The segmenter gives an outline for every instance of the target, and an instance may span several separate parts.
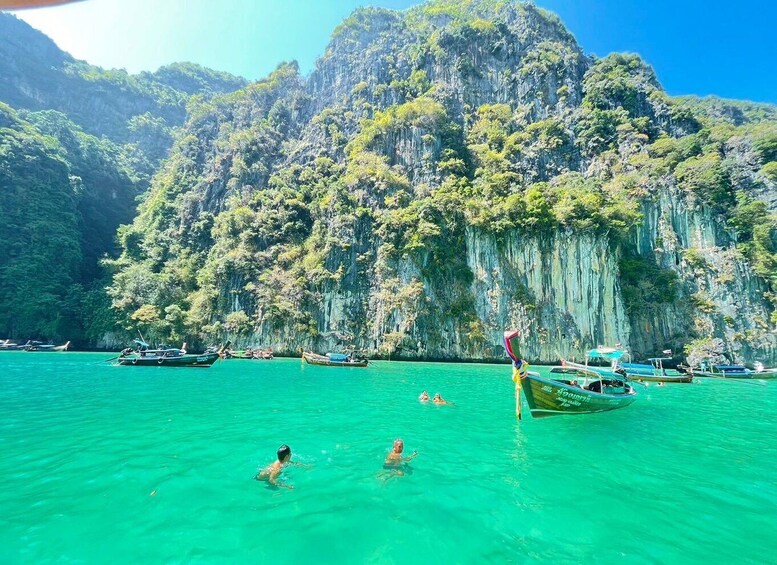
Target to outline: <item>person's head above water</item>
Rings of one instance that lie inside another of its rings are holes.
[[[277,453],[278,459],[281,463],[285,462],[289,460],[291,456],[291,451],[290,447],[284,444],[278,449]]]
[[[424,399],[428,399],[429,397],[428,392],[424,390],[419,397],[420,398]]]
[[[440,393],[436,393],[434,397],[434,399],[441,399],[441,397]]]
[[[404,444],[403,445],[403,440],[398,438],[394,441],[393,446],[393,451],[396,453],[402,453]]]

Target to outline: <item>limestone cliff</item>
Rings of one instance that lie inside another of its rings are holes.
[[[501,359],[501,331],[522,327],[527,357],[548,362],[602,343],[624,343],[637,358],[712,335],[724,338],[731,358],[775,362],[775,285],[777,281],[777,225],[775,203],[777,123],[773,106],[670,98],[663,92],[652,70],[633,54],[588,58],[556,17],[529,4],[493,0],[437,1],[403,12],[360,9],[337,30],[311,76],[300,77],[295,64],[284,64],[268,78],[237,92],[193,105],[168,162],[157,177],[133,224],[119,231],[124,250],[110,294],[127,331],[139,326],[156,338],[213,341],[228,337],[237,345],[262,345],[293,353],[301,347],[329,350],[351,347],[376,355],[410,358]]]

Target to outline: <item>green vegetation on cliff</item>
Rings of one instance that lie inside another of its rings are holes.
[[[65,323],[60,314],[60,302],[66,295],[77,275],[81,256],[78,227],[76,188],[67,165],[61,158],[56,140],[42,135],[29,124],[24,122],[6,105],[0,104],[0,186],[3,196],[0,200],[0,215],[3,219],[0,230],[3,252],[0,256],[0,326],[8,335],[62,336]]]

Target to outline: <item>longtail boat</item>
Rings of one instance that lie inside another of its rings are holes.
[[[676,383],[689,383],[693,382],[693,375],[691,374],[676,372],[670,372],[663,367],[663,361],[671,358],[665,357],[648,359],[648,363],[618,363],[617,367],[623,371],[630,379],[638,381],[653,382]]]
[[[625,356],[625,351],[620,349],[600,346],[587,352],[585,365],[562,360],[562,365],[569,368],[590,370],[602,375],[618,378],[618,375],[625,376],[630,380],[640,382],[660,382],[689,383],[693,381],[692,375],[675,372],[669,372],[663,366],[663,361],[670,358],[650,358],[648,363],[630,363],[622,362],[621,357]],[[589,365],[589,359],[597,359],[610,361],[610,367]]]
[[[116,361],[116,365],[129,366],[149,366],[172,367],[195,367],[206,368],[211,366],[221,355],[223,348],[217,351],[209,350],[202,354],[187,354],[185,342],[181,349],[164,347],[157,349],[150,349],[149,345],[141,340],[134,340],[138,347],[136,349],[128,348],[122,351]]]
[[[67,351],[71,342],[69,341],[62,345],[58,346],[51,344],[44,344],[38,341],[31,341],[26,344],[23,349],[28,352],[60,352]]]
[[[7,339],[0,342],[0,351],[17,351],[24,350],[26,344],[18,344]]]
[[[347,355],[343,354],[329,353],[325,355],[321,355],[309,352],[303,352],[302,356],[305,361],[306,362],[313,365],[347,367],[367,367],[369,361],[365,359],[354,359]]]
[[[260,360],[270,360],[274,359],[273,349],[268,349],[264,350],[256,348],[249,348],[245,350],[225,350],[223,353],[225,359]]]
[[[687,369],[689,374],[699,377],[735,379],[770,379],[777,378],[777,370],[773,369],[766,370],[762,368],[761,371],[749,369],[743,365],[735,364],[725,365],[720,364],[716,365],[703,365],[700,369],[692,368]]]
[[[551,370],[552,378],[545,378],[536,373],[528,371],[528,363],[521,358],[519,347],[520,332],[515,331],[504,332],[504,342],[506,351],[513,362],[513,379],[515,383],[516,401],[516,417],[521,418],[520,396],[523,390],[532,415],[537,418],[565,414],[584,414],[608,411],[626,407],[636,399],[636,393],[629,383],[626,377],[613,373],[608,375],[584,366],[573,367],[567,366],[557,367]]]

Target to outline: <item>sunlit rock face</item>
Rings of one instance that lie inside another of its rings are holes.
[[[710,336],[723,337],[731,359],[775,361],[775,242],[771,242],[775,201],[775,111],[773,106],[668,97],[647,65],[634,55],[588,58],[556,17],[527,3],[485,1],[437,1],[403,12],[375,9],[358,10],[339,27],[310,77],[301,77],[295,64],[283,64],[268,78],[229,95],[193,105],[168,161],[157,175],[133,225],[123,234],[124,254],[110,293],[128,328],[139,319],[160,336],[194,336],[203,343],[230,338],[235,345],[263,345],[287,352],[352,348],[391,358],[501,360],[501,331],[522,328],[525,356],[544,363],[580,355],[589,347],[620,342],[638,359]]]

